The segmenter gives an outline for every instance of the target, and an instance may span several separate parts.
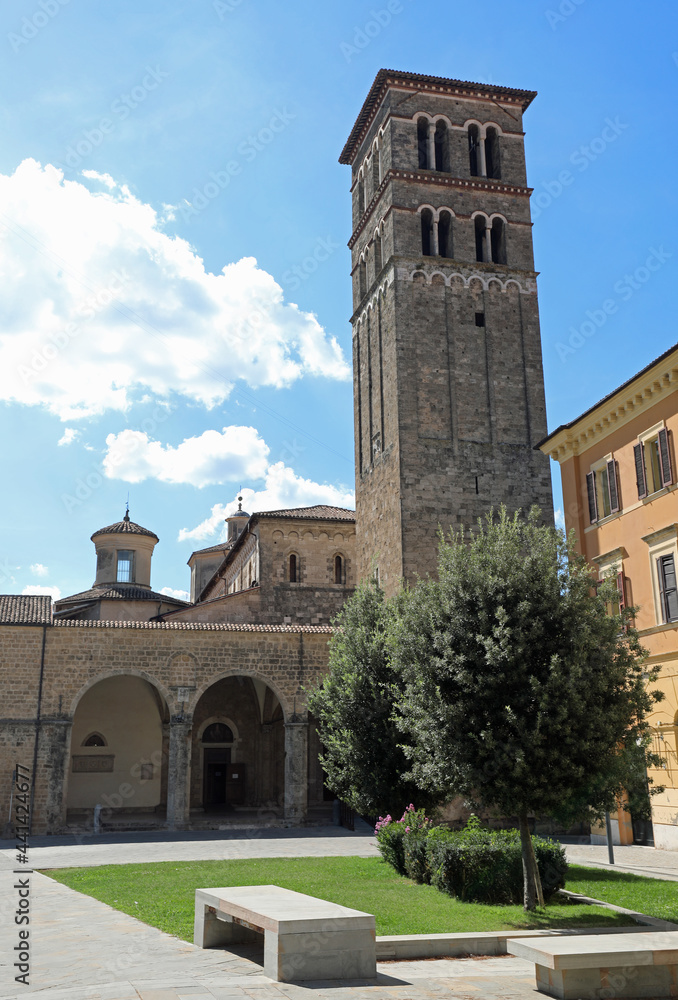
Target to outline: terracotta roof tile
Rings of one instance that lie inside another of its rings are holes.
[[[317,505],[313,506],[270,511],[258,512],[254,515],[258,518],[264,518],[275,517],[354,521],[356,516],[355,511],[330,505]]]
[[[189,602],[185,602],[173,597],[139,587],[116,584],[107,587],[95,588],[62,598],[56,603],[57,607],[69,602],[76,601],[80,602],[87,601],[105,600],[160,601],[179,604],[187,607]]]
[[[40,595],[0,595],[0,624],[16,624],[33,625],[52,624],[52,596]]]
[[[125,534],[142,535],[154,538],[159,541],[158,536],[153,532],[135,523],[130,520],[127,513],[123,520],[102,528],[93,533],[91,540],[100,535],[105,534],[115,534],[120,533]]]
[[[140,621],[101,621],[79,620],[62,620],[56,619],[53,623],[55,627],[82,628],[108,628],[207,631],[241,632],[256,633],[319,634],[333,634],[335,630],[332,626],[235,624],[229,623],[199,623]]]

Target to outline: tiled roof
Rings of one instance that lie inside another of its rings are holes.
[[[52,597],[47,595],[0,595],[0,624],[52,624]]]
[[[262,512],[257,512],[254,516],[258,518],[266,518],[273,517],[336,520],[355,521],[356,516],[355,511],[328,505],[317,505],[313,506]]]
[[[207,547],[199,550],[195,550],[191,555],[207,554],[220,551],[225,552],[229,547],[230,543],[226,541]]]
[[[536,92],[474,82],[383,69],[378,72],[339,159],[339,163],[350,164],[364,128],[369,122],[382,94],[388,84],[415,89],[471,94],[492,99],[507,99],[520,105],[524,111],[536,96]]]
[[[123,520],[110,525],[95,531],[91,537],[92,540],[99,535],[105,534],[118,533],[140,535],[152,537],[159,541],[158,536],[153,532],[131,521],[127,512]]]
[[[160,601],[179,604],[188,607],[188,603],[173,597],[142,588],[125,585],[113,584],[108,587],[94,588],[87,591],[65,597],[56,602],[57,608],[66,603],[74,601],[119,600],[146,601]]]
[[[176,630],[206,631],[250,632],[255,633],[333,634],[335,630],[332,626],[290,625],[269,625],[247,624],[217,623],[199,623],[140,621],[100,621],[60,619],[55,619],[53,624],[57,627],[80,628],[109,628]]]

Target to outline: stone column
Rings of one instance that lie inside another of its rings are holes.
[[[41,721],[40,726],[37,767],[38,772],[33,779],[36,784],[36,824],[33,828],[33,832],[44,832],[50,834],[60,832],[66,821],[66,796],[70,758],[70,738],[72,726],[71,720],[51,719],[47,721]],[[44,811],[41,817],[40,798],[44,803]]]
[[[427,147],[428,169],[431,170],[435,170],[435,139],[436,125],[433,123],[429,123],[428,128]]]
[[[307,815],[308,793],[308,722],[291,722],[285,724],[285,757],[284,780],[284,819],[292,823],[299,824],[305,822]]]
[[[484,262],[492,262],[492,244],[491,239],[492,227],[492,223],[488,221],[486,224],[484,244]]]
[[[182,717],[173,717],[170,722],[167,801],[167,825],[169,829],[179,829],[187,827],[189,821],[192,720],[187,721]]]
[[[434,219],[432,223],[432,239],[431,248],[433,256],[439,256],[439,241],[438,224],[438,220]]]
[[[485,137],[480,137],[478,149],[479,155],[479,168],[480,176],[485,177],[487,176],[486,154]]]

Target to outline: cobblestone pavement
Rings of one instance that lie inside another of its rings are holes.
[[[1,873],[3,888],[0,907],[0,996],[5,1000],[36,994],[49,1000],[190,1000],[309,1000],[355,1000],[361,996],[370,1000],[423,1000],[446,997],[462,1000],[481,997],[490,1000],[535,1000],[534,966],[512,957],[477,960],[446,960],[380,963],[377,983],[335,982],[298,985],[274,983],[262,974],[263,955],[244,948],[237,954],[216,949],[203,950],[146,925],[98,901],[74,891],[38,873],[31,874],[31,969],[29,986],[14,983],[12,948],[18,941],[18,929],[12,921],[17,895],[12,889],[12,874],[7,871]]]

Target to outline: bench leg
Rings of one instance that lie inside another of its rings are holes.
[[[376,948],[374,931],[331,930],[327,931],[279,934],[267,931],[265,935],[265,951],[264,974],[275,981],[296,982],[319,980],[376,980]]]
[[[194,945],[202,948],[221,947],[232,944],[257,942],[261,937],[257,932],[238,923],[234,923],[232,919],[225,914],[226,919],[219,919],[213,907],[198,904],[195,909],[194,930]]]

